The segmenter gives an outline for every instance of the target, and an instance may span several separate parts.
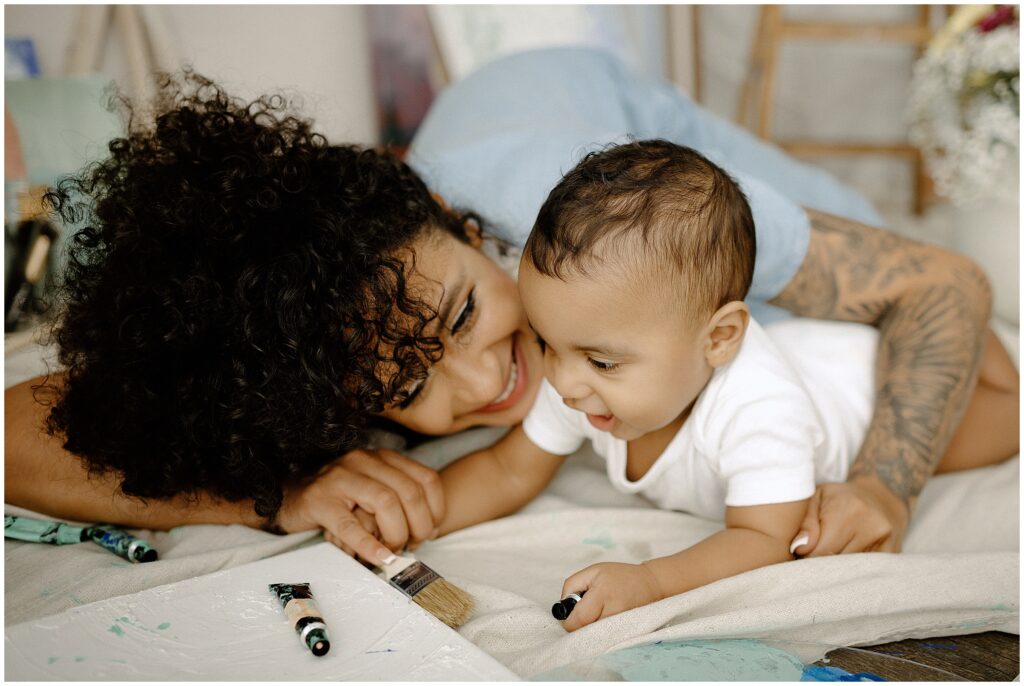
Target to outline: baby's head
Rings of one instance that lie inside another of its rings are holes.
[[[568,405],[587,414],[596,427],[628,440],[681,422],[716,368],[730,361],[739,349],[750,314],[742,301],[751,285],[755,255],[755,233],[750,207],[735,180],[696,151],[661,140],[628,143],[588,155],[549,193],[526,245],[519,272],[519,289],[531,324],[544,344],[546,376]]]

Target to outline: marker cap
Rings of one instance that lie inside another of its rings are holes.
[[[571,613],[576,604],[582,599],[582,594],[570,593],[567,597],[556,603],[552,607],[552,615],[559,621],[565,620]]]

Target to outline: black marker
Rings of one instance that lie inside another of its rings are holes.
[[[560,621],[567,619],[575,606],[582,598],[586,591],[578,593],[571,593],[563,599],[555,603],[552,607],[552,614],[554,618]]]

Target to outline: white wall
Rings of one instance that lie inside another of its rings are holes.
[[[284,6],[280,5],[163,5],[158,8],[173,46],[180,58],[201,73],[223,84],[233,95],[248,98],[270,91],[282,92],[293,98],[302,113],[315,119],[318,129],[334,142],[374,143],[377,139],[368,41],[363,8],[357,5]],[[60,75],[63,70],[78,8],[72,5],[57,6],[9,5],[5,7],[5,36],[28,36],[34,40],[44,75]],[[127,88],[128,73],[116,31],[110,30],[101,70]]]

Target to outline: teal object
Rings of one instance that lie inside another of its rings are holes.
[[[107,108],[112,93],[109,78],[98,74],[73,77],[43,78],[5,81],[5,106],[13,119],[21,146],[29,183],[35,186],[52,186],[61,178],[78,172],[86,166],[106,157],[110,140],[122,135],[121,117]],[[64,225],[51,250],[50,272],[59,273],[65,264],[64,246],[68,237],[83,227]],[[42,281],[37,287],[37,295],[42,294]]]
[[[97,74],[87,76],[14,80],[5,81],[5,105],[15,122],[30,183],[34,185],[51,185],[60,177],[78,171],[86,165],[106,156],[108,142],[121,134],[121,124],[118,116],[107,108],[110,78]]]
[[[56,522],[19,516],[5,515],[5,537],[23,541],[61,545],[78,543],[86,539],[84,528],[61,522]]]
[[[797,656],[754,639],[731,640],[708,640],[666,641],[623,649],[580,663],[572,663],[530,678],[534,681],[747,681],[800,681],[804,673],[804,664]]]

